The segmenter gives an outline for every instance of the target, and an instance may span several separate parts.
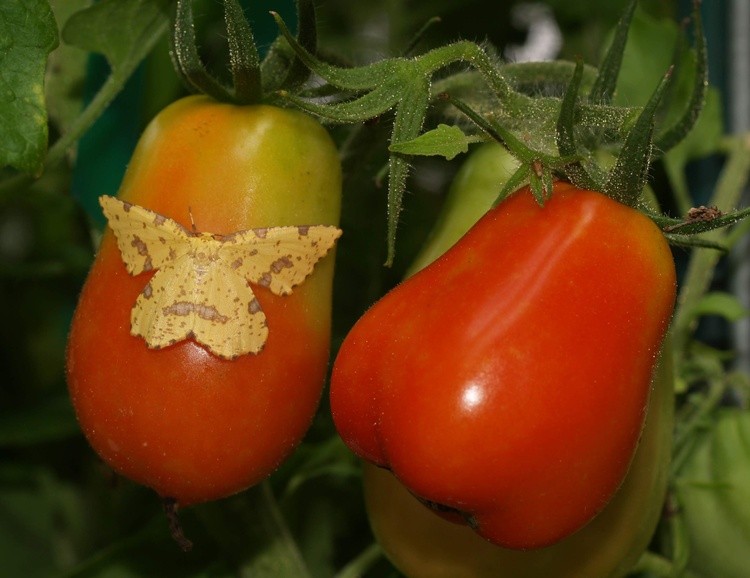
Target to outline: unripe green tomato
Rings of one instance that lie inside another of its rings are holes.
[[[665,343],[662,358],[654,377],[649,408],[640,442],[626,477],[609,504],[588,524],[576,533],[549,547],[527,551],[505,549],[484,540],[468,527],[447,521],[423,505],[390,472],[364,463],[364,485],[367,508],[373,530],[386,555],[398,569],[410,578],[612,578],[624,576],[644,551],[653,534],[660,515],[666,489],[673,425],[673,377],[669,344]],[[457,176],[446,201],[446,208],[426,246],[411,268],[412,274],[427,265],[449,247],[486,212],[516,165],[509,153],[499,145],[490,144],[482,147],[471,155]]]
[[[282,297],[259,285],[251,287],[266,317],[269,333],[262,350],[229,360],[221,358],[190,338],[161,349],[150,349],[142,338],[131,335],[131,310],[154,271],[129,276],[112,232],[107,229],[79,299],[68,342],[67,373],[70,394],[81,426],[92,447],[115,471],[183,505],[217,499],[240,491],[266,478],[296,446],[309,427],[321,395],[329,358],[333,254],[322,258],[311,275],[290,294]],[[170,105],[151,122],[139,141],[117,196],[123,201],[143,207],[180,223],[184,228],[221,235],[263,227],[338,224],[340,206],[341,173],[337,149],[325,129],[311,117],[299,112],[266,105],[240,106],[220,103],[204,96],[189,96]]]
[[[679,510],[686,528],[689,547],[689,569],[706,578],[746,578],[750,573],[750,412],[736,408],[726,408],[720,410],[710,428],[700,434],[688,459],[680,469],[676,485],[676,492]]]

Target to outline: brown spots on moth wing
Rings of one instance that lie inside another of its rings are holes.
[[[297,227],[299,235],[303,237],[308,235],[309,230],[311,226],[299,226]]]
[[[135,248],[139,255],[144,256],[148,256],[149,254],[147,245],[141,238],[136,235],[133,235],[133,239],[130,244]]]
[[[255,229],[252,229],[252,230],[256,236],[257,237],[263,239],[267,238],[266,237],[268,232],[268,228],[259,228]]]
[[[234,270],[235,270],[242,266],[243,262],[243,258],[239,257],[229,265]]]
[[[215,323],[219,323],[223,324],[229,322],[229,317],[220,313],[218,309],[212,305],[207,305],[199,304],[195,306],[195,313],[202,319]]]
[[[153,268],[153,264],[149,252],[147,244],[140,238],[136,235],[133,235],[133,238],[130,244],[135,249],[139,255],[145,258],[142,268],[143,271],[151,271]]]
[[[270,273],[268,272],[266,273],[265,273],[258,279],[257,284],[266,288],[270,287],[272,281],[272,277]]]
[[[249,302],[248,307],[248,312],[252,315],[254,315],[262,311],[261,306],[256,297]]]
[[[171,305],[163,308],[162,311],[164,315],[171,315],[186,316],[191,314],[194,310],[194,304],[187,302],[176,302]]]
[[[133,204],[125,201],[119,201],[122,203],[123,209],[125,212],[129,212],[133,206]]]
[[[180,301],[163,308],[162,313],[166,316],[170,315],[179,316],[185,316],[195,314],[202,319],[215,323],[225,324],[229,321],[228,317],[221,314],[216,307],[212,305],[200,304],[196,304],[184,301]]]
[[[145,299],[150,299],[153,295],[153,289],[151,285],[151,283],[147,283],[141,293]]]
[[[287,268],[291,268],[294,266],[291,259],[291,255],[286,255],[276,260],[271,264],[270,269],[274,274],[278,274],[282,271]]]
[[[154,216],[153,220],[153,224],[159,227],[163,226],[167,221],[168,219],[164,216],[162,215],[157,213],[153,213]]]

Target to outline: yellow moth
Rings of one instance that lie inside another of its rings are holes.
[[[159,349],[191,337],[219,357],[231,359],[243,354],[261,352],[268,335],[266,317],[248,282],[267,288],[276,295],[287,295],[312,272],[316,263],[329,252],[342,231],[334,226],[287,226],[253,229],[222,235],[188,230],[173,220],[137,205],[130,204],[109,196],[102,196],[99,200],[109,224],[115,235],[120,252],[128,272],[133,275],[152,270],[158,270],[141,292],[131,312],[131,335],[142,337],[150,348]]]

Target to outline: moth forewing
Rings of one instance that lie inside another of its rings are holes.
[[[237,233],[226,238],[222,253],[233,268],[252,283],[265,287],[277,295],[286,295],[292,292],[293,288],[301,283],[312,273],[317,262],[327,254],[341,234],[341,230],[334,226],[317,225],[315,226],[286,226],[263,229],[253,229]]]
[[[133,275],[159,268],[183,255],[190,250],[190,236],[187,230],[175,221],[137,205],[130,204],[109,196],[100,196],[99,201],[109,225],[114,232],[123,261],[129,273]]]

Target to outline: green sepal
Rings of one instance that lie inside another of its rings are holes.
[[[263,82],[264,92],[269,93],[281,90],[294,91],[304,84],[310,76],[310,70],[295,52],[283,35],[279,34],[261,64],[261,78]],[[317,30],[315,6],[313,0],[296,0],[298,30],[296,42],[311,55],[317,51]]]
[[[499,202],[504,195],[518,187],[528,177],[530,188],[535,199],[542,207],[549,198],[552,192],[555,173],[565,174],[571,165],[580,164],[581,160],[580,155],[573,155],[554,156],[532,149],[527,146],[509,130],[497,123],[491,122],[480,115],[467,104],[461,100],[445,95],[444,98],[450,102],[463,113],[484,132],[494,139],[502,144],[521,162],[521,166],[511,178],[512,187],[506,186],[496,202]]]
[[[174,67],[183,82],[190,90],[204,94],[223,102],[232,102],[233,98],[229,91],[214,77],[208,72],[203,63],[198,52],[194,28],[194,23],[191,0],[176,0],[171,39],[172,48],[170,52]]]
[[[345,90],[354,91],[363,91],[373,88],[398,72],[398,67],[402,59],[391,59],[379,61],[362,67],[350,68],[339,67],[322,61],[315,56],[296,40],[279,14],[275,12],[270,12],[279,27],[280,32],[303,64],[335,87]]]
[[[375,118],[394,108],[395,112],[391,143],[401,143],[415,139],[419,135],[431,100],[430,80],[433,73],[453,62],[462,61],[476,66],[496,94],[510,94],[510,88],[494,67],[488,56],[475,43],[459,42],[438,48],[414,58],[394,58],[361,67],[347,69],[322,62],[308,51],[295,40],[278,14],[272,13],[283,36],[304,64],[333,86],[351,93],[351,99],[331,104],[318,104],[283,91],[278,94],[301,109],[334,122],[359,122]],[[403,154],[391,151],[388,164],[388,229],[387,238],[388,254],[385,265],[390,265],[394,259],[396,233],[409,166],[408,157]]]
[[[719,215],[714,218],[706,219],[677,219],[648,213],[648,216],[667,234],[675,232],[681,236],[693,235],[707,232],[736,224],[750,216],[750,208]]]
[[[224,0],[225,19],[230,59],[230,67],[234,88],[234,99],[241,103],[256,103],[260,101],[262,96],[261,89],[260,62],[252,30],[242,8],[237,0]]]
[[[665,75],[628,134],[614,167],[610,172],[602,192],[624,204],[634,207],[638,204],[643,190],[646,185],[653,147],[654,120],[659,103],[671,77],[671,69]]]
[[[582,60],[578,59],[574,71],[564,95],[561,105],[556,130],[556,139],[559,152],[561,156],[573,156],[578,154],[578,148],[575,135],[578,96],[582,82],[584,69]],[[570,182],[581,188],[593,190],[600,190],[603,185],[603,176],[596,165],[585,166],[582,158],[580,161],[570,163],[565,168],[565,174]]]
[[[531,170],[529,165],[522,164],[506,182],[496,198],[493,202],[492,206],[495,207],[505,200],[509,195],[521,187],[526,182],[530,179]]]
[[[426,34],[427,31],[437,24],[441,22],[441,18],[437,16],[428,19],[425,23],[414,35],[405,48],[402,55],[406,57],[411,55],[422,40]]]
[[[402,95],[400,105],[397,109],[393,125],[392,142],[399,142],[411,140],[419,136],[429,103],[429,78],[422,78],[423,85],[412,84],[409,91]],[[392,265],[395,254],[396,233],[404,195],[409,167],[407,158],[399,154],[391,154],[389,160],[388,199],[388,222],[386,267]]]
[[[696,67],[691,96],[683,115],[670,127],[657,136],[655,140],[655,149],[659,155],[671,149],[684,139],[696,123],[704,105],[708,88],[708,58],[707,49],[700,10],[700,2],[694,1],[692,18],[694,23],[696,49]]]
[[[665,236],[670,245],[686,249],[692,249],[701,248],[714,250],[724,254],[728,254],[729,248],[726,244],[701,238],[684,235],[671,234],[667,233]]]
[[[569,84],[578,62],[558,61],[544,61],[538,62],[504,63],[499,66],[499,70],[508,82],[517,91],[526,95],[551,94],[557,95],[564,91]],[[583,64],[581,87],[582,91],[589,91],[595,82],[597,75],[597,69],[590,65]]]
[[[605,56],[599,69],[599,73],[588,97],[590,102],[606,104],[611,102],[616,86],[624,54],[630,27],[637,4],[637,0],[631,0],[618,23],[613,40]]]
[[[191,0],[177,0],[173,19],[172,48],[171,53],[175,69],[184,82],[192,91],[203,93],[219,101],[240,104],[255,104],[263,101],[265,93],[296,89],[309,77],[310,71],[282,35],[278,37],[265,60],[261,64],[251,27],[238,0],[223,0],[226,30],[229,49],[229,64],[232,75],[232,88],[226,87],[207,70],[201,59],[195,36]],[[311,0],[297,0],[297,9],[300,26],[299,40],[307,50],[315,50],[317,39],[314,7]]]
[[[529,172],[529,187],[536,201],[540,206],[544,206],[547,200],[551,197],[554,183],[552,171],[536,162],[531,168]]]
[[[292,103],[299,109],[337,123],[354,123],[369,120],[377,117],[395,107],[399,103],[398,96],[393,91],[397,83],[393,82],[382,86],[357,99],[335,104],[320,104],[312,102],[298,96],[290,94],[285,91],[279,91],[278,95],[283,99]]]

